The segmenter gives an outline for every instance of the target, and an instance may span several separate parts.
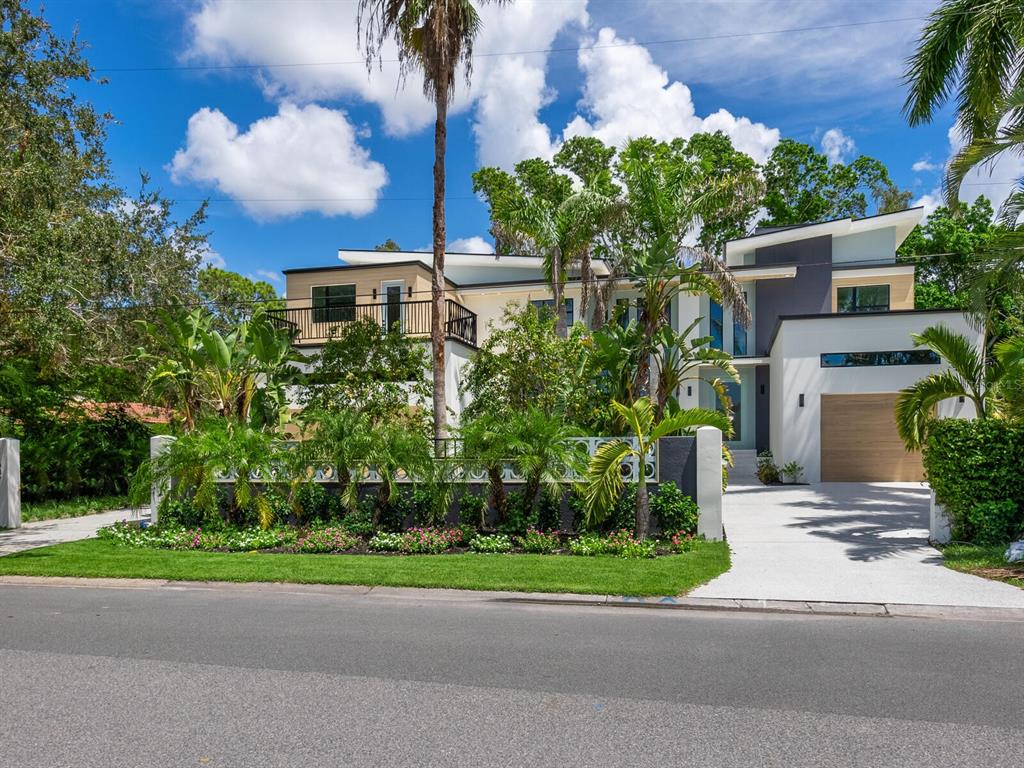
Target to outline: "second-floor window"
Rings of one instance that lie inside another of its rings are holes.
[[[537,308],[539,312],[546,312],[554,314],[554,299],[547,300],[537,300],[531,301],[532,305]],[[574,302],[572,298],[563,298],[564,303],[566,320],[566,326],[571,326],[574,322]]]
[[[712,300],[710,303],[709,318],[709,334],[712,340],[710,346],[715,349],[724,350],[724,316],[722,304]]]
[[[312,306],[313,322],[317,323],[336,322],[346,322],[355,320],[356,288],[355,284],[347,284],[344,285],[316,286],[312,288]]]
[[[734,319],[733,324],[733,350],[732,354],[735,356],[745,356],[748,354],[747,333],[747,328],[741,323]],[[745,303],[747,300],[747,295],[744,291],[743,297]]]
[[[838,287],[837,292],[837,312],[842,313],[875,312],[882,312],[890,310],[890,285],[871,285],[864,286]]]

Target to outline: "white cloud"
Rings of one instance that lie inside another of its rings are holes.
[[[169,167],[172,180],[178,183],[189,181],[212,186],[238,201],[249,214],[258,219],[273,219],[313,211],[329,216],[342,215],[362,216],[374,210],[381,191],[388,179],[384,166],[371,159],[368,151],[358,143],[356,131],[343,112],[312,105],[301,107],[283,102],[276,115],[256,121],[244,133],[219,110],[203,108],[189,118],[185,147],[176,153]]]
[[[776,105],[813,104],[817,119],[854,117],[862,120],[866,109],[884,104],[887,110],[898,108],[906,93],[901,84],[905,59],[911,52],[929,9],[921,0],[830,0],[826,2],[794,2],[790,0],[759,0],[750,3],[733,0],[705,0],[684,5],[662,0],[632,0],[627,19],[620,0],[593,0],[588,9],[596,24],[613,24],[625,35],[652,40],[682,40],[657,47],[660,63],[672,73],[685,73],[686,81],[721,90],[741,91]],[[911,19],[893,23],[861,24],[881,19]],[[761,31],[806,30],[781,34],[752,34]]]
[[[831,128],[824,133],[821,140],[821,144],[822,150],[831,163],[844,163],[847,157],[855,151],[855,144],[853,139],[848,136],[839,128]]]
[[[259,269],[255,271],[255,275],[259,278],[270,282],[279,284],[283,282],[283,277],[280,273],[267,270]]]
[[[663,141],[679,137],[687,138],[699,132],[722,131],[732,139],[734,146],[762,163],[780,139],[779,131],[721,109],[705,118],[697,117],[690,89],[679,81],[671,82],[667,72],[654,62],[649,51],[641,46],[622,45],[625,41],[616,35],[615,29],[601,28],[596,41],[579,49],[578,63],[585,76],[581,112],[572,119],[564,132],[566,138],[579,135],[595,136],[608,144],[620,145],[632,138],[650,136]]]
[[[940,171],[943,167],[942,164],[932,162],[930,156],[926,155],[917,161],[912,165],[912,169],[915,173]]]
[[[460,238],[449,242],[447,248],[448,252],[457,253],[484,254],[490,254],[494,253],[494,249],[492,245],[479,235],[466,238]]]

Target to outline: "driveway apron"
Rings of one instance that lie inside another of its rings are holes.
[[[799,486],[731,486],[724,498],[724,525],[733,556],[731,570],[691,593],[694,597],[916,604],[1024,608],[1024,589],[944,568],[941,553],[927,543],[930,490],[918,483],[825,483]]]

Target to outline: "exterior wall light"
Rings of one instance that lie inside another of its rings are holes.
[[[803,393],[799,394],[799,407],[804,407],[805,403],[805,396]]]
[[[688,397],[692,397],[692,386],[688,384],[687,389],[687,395]]]

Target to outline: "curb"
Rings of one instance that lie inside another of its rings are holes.
[[[643,597],[565,593],[532,593],[349,585],[309,584],[274,582],[227,582],[171,581],[159,579],[136,579],[28,576],[0,575],[0,586],[20,586],[190,591],[233,591],[312,596],[347,596],[465,603],[579,606],[657,610],[679,610],[736,613],[807,615],[876,618],[920,618],[981,621],[1024,622],[1024,608],[1003,607],[778,600],[708,598],[681,596]]]

